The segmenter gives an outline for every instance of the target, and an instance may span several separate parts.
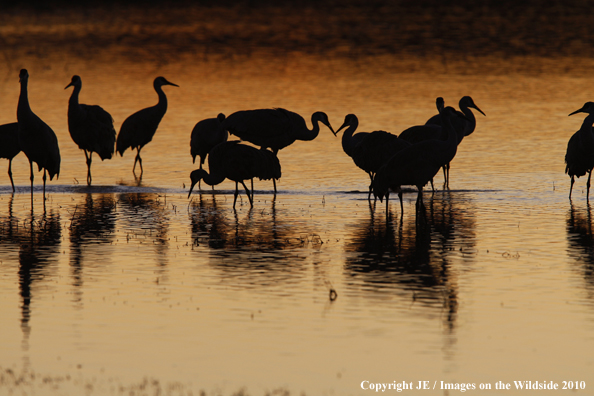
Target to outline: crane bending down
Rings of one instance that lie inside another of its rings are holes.
[[[402,150],[393,156],[377,173],[373,183],[373,191],[376,197],[386,198],[386,213],[388,213],[388,202],[390,189],[398,192],[402,214],[403,210],[401,185],[414,185],[418,188],[417,205],[418,210],[422,204],[422,189],[431,180],[441,167],[450,161],[455,156],[457,149],[457,135],[452,125],[452,118],[458,116],[452,107],[447,107],[440,111],[447,135],[447,140],[432,139],[420,142]]]
[[[93,152],[97,153],[100,157],[102,161],[106,159],[111,159],[114,152],[114,148],[116,139],[116,132],[113,123],[113,119],[111,115],[99,106],[95,105],[79,104],[79,96],[82,86],[82,80],[78,75],[74,75],[69,84],[64,88],[74,87],[73,91],[69,100],[68,113],[68,128],[73,141],[84,151],[88,170],[87,175],[87,184],[92,185],[91,169],[92,157]]]
[[[18,124],[19,123],[15,122],[2,125],[0,125],[0,158],[5,158],[9,160],[8,173],[10,179],[13,193],[15,192],[15,188],[13,180],[11,167],[13,158],[21,152],[18,136]]]
[[[37,163],[39,172],[43,167],[43,195],[45,200],[46,175],[48,172],[52,181],[54,176],[59,177],[61,159],[57,137],[51,128],[36,115],[31,110],[28,99],[28,81],[29,75],[27,69],[22,69],[19,74],[21,87],[17,109],[19,143],[22,150],[28,158],[30,165],[31,195],[33,195],[33,183],[34,179],[33,168],[33,162]]]
[[[348,113],[343,124],[337,131],[337,133],[347,126],[342,137],[342,147],[344,152],[351,157],[356,165],[369,174],[370,181],[368,201],[371,197],[373,180],[377,171],[395,154],[401,150],[411,145],[410,143],[388,132],[383,131],[365,132],[361,132],[354,134],[358,126],[358,119],[356,115]]]
[[[244,181],[257,177],[262,180],[277,179],[281,178],[281,167],[276,154],[266,149],[259,149],[239,143],[239,141],[227,141],[215,146],[210,152],[208,157],[209,167],[209,172],[203,169],[199,169],[192,171],[190,175],[191,181],[191,185],[188,196],[189,198],[195,185],[202,179],[206,183],[213,186],[221,183],[226,179],[234,181],[236,186],[234,197],[233,208],[235,208],[238,193],[238,183],[242,184],[246,192],[251,206],[253,206],[253,190],[250,192]]]
[[[336,136],[326,114],[322,112],[316,112],[311,115],[312,130],[308,129],[304,118],[298,114],[282,108],[275,108],[271,109],[262,109],[238,111],[228,116],[222,124],[222,128],[230,133],[263,149],[269,148],[277,155],[278,151],[292,144],[297,140],[309,141],[313,140],[318,136],[320,129],[319,122],[327,126],[332,132]],[[273,179],[275,194],[276,192],[276,183]]]
[[[566,166],[565,173],[571,177],[571,182],[569,196],[570,200],[576,175],[578,178],[588,173],[587,188],[587,200],[589,200],[589,192],[592,169],[594,168],[594,134],[592,128],[594,121],[594,102],[586,102],[582,108],[569,114],[569,116],[582,112],[588,114],[584,120],[580,129],[572,135],[568,143],[565,158]]]
[[[135,174],[136,163],[139,162],[141,171],[140,177],[142,177],[143,171],[142,160],[140,156],[140,151],[145,145],[151,141],[161,121],[167,110],[167,98],[161,86],[168,85],[179,87],[177,85],[170,82],[163,77],[157,77],[153,83],[154,88],[158,95],[158,103],[154,106],[143,109],[129,116],[123,123],[117,137],[116,148],[121,157],[128,148],[137,149],[137,154],[134,161],[133,172]]]

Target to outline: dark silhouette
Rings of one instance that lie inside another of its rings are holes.
[[[141,149],[152,140],[160,122],[167,110],[167,99],[165,94],[162,89],[163,85],[179,86],[168,81],[163,77],[157,77],[154,81],[153,86],[158,95],[158,103],[154,106],[140,110],[127,118],[123,123],[118,134],[116,146],[121,157],[128,148],[137,149],[137,154],[134,161],[133,172],[135,174],[136,163],[139,162],[141,171],[140,176],[141,178],[143,173],[142,161],[140,154]]]
[[[319,122],[321,122],[329,128],[335,136],[336,134],[331,126],[327,115],[322,112],[317,112],[313,113],[311,119],[313,129],[309,130],[303,117],[296,113],[280,108],[264,109],[237,111],[226,118],[222,125],[225,130],[245,141],[255,144],[263,149],[270,148],[274,154],[278,154],[278,151],[292,144],[297,140],[310,141],[315,139],[318,135],[320,130]],[[276,194],[276,183],[273,178],[274,190]]]
[[[446,107],[441,112],[448,136],[447,140],[432,139],[420,142],[402,150],[392,157],[377,173],[373,183],[373,191],[376,197],[382,198],[386,196],[386,208],[388,210],[389,190],[392,189],[398,192],[401,206],[401,212],[403,212],[401,185],[414,185],[418,188],[417,205],[417,211],[422,205],[422,189],[435,175],[439,170],[443,166],[453,159],[457,150],[457,136],[452,125],[451,118],[458,116],[452,107]]]
[[[594,164],[594,135],[592,130],[592,126],[594,122],[594,102],[586,102],[582,108],[571,113],[570,116],[581,112],[589,114],[584,120],[580,129],[572,135],[568,143],[565,159],[566,165],[565,173],[571,177],[571,181],[569,199],[571,199],[573,185],[576,177],[584,176],[588,172],[587,189],[587,200],[589,200],[589,193],[591,174]]]
[[[213,148],[209,154],[208,160],[209,164],[209,173],[202,169],[192,171],[190,176],[191,180],[191,186],[188,196],[189,198],[195,185],[198,181],[203,180],[210,185],[217,185],[224,181],[226,178],[235,182],[236,186],[235,190],[233,208],[235,208],[236,201],[238,194],[238,183],[241,183],[244,187],[251,205],[253,207],[253,190],[251,194],[244,182],[246,180],[250,180],[257,176],[260,180],[279,179],[281,176],[281,167],[277,157],[273,152],[265,149],[259,149],[239,143],[239,141],[229,141],[220,144]]]
[[[8,173],[10,180],[13,192],[15,192],[15,188],[13,180],[11,167],[13,158],[21,152],[18,136],[18,123],[18,122],[0,125],[0,158],[5,158],[9,160]]]
[[[92,179],[91,174],[92,152],[98,153],[102,161],[106,159],[111,159],[114,152],[116,134],[113,123],[113,119],[111,115],[99,106],[95,105],[91,105],[79,104],[79,96],[82,86],[82,80],[78,75],[74,75],[69,84],[64,88],[75,87],[69,100],[68,113],[68,125],[70,134],[72,139],[85,154],[88,169],[87,178],[87,184],[91,185]]]
[[[33,195],[33,183],[34,179],[33,168],[33,162],[37,163],[39,172],[43,167],[43,195],[45,201],[46,173],[50,174],[50,181],[55,175],[59,177],[61,159],[60,154],[57,137],[51,128],[36,115],[32,111],[29,104],[27,88],[29,75],[26,69],[20,70],[20,81],[21,87],[17,110],[17,115],[19,135],[19,142],[21,149],[29,159],[30,167],[31,195]]]
[[[338,129],[336,133],[348,126],[344,132],[342,138],[342,146],[345,153],[350,156],[358,167],[367,172],[370,178],[370,183],[368,197],[370,201],[372,190],[372,185],[376,172],[395,154],[401,150],[412,144],[386,131],[362,132],[353,135],[358,126],[358,118],[353,114],[348,114],[345,118],[343,125]]]
[[[199,169],[202,169],[208,153],[217,145],[228,140],[228,132],[220,127],[225,118],[225,115],[221,113],[215,118],[209,118],[198,122],[194,127],[192,131],[190,144],[193,163],[195,163],[196,156],[200,156]]]

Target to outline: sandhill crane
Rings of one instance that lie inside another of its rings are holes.
[[[21,87],[17,109],[18,130],[20,147],[29,160],[30,166],[31,194],[33,196],[33,183],[34,179],[33,168],[33,162],[37,163],[39,172],[43,167],[43,195],[45,201],[46,172],[50,174],[50,181],[55,176],[59,177],[61,159],[60,154],[57,137],[51,128],[36,115],[31,110],[28,99],[28,81],[29,75],[27,69],[22,69],[19,74]]]
[[[116,132],[114,128],[112,116],[99,106],[95,105],[79,104],[79,96],[82,86],[82,80],[78,75],[74,75],[69,84],[64,88],[74,87],[74,88],[69,100],[68,111],[68,127],[72,139],[84,152],[88,169],[87,176],[87,184],[92,185],[91,169],[92,157],[93,152],[97,153],[100,157],[102,161],[106,159],[111,159],[114,152],[114,148],[116,139]]]
[[[591,174],[594,167],[594,134],[592,128],[594,121],[594,102],[586,102],[582,108],[569,114],[569,116],[582,112],[588,114],[584,120],[580,129],[572,135],[568,143],[565,158],[566,166],[565,173],[571,177],[571,182],[569,195],[569,199],[571,199],[572,190],[575,179],[573,178],[582,176],[588,173],[587,188],[587,198],[589,201],[589,193]]]
[[[388,132],[383,131],[365,132],[361,132],[354,134],[358,126],[358,119],[356,115],[348,113],[342,126],[336,132],[340,132],[343,128],[348,127],[344,132],[342,138],[342,146],[345,153],[350,156],[358,167],[367,172],[370,178],[370,183],[368,196],[368,200],[370,200],[372,190],[371,185],[377,171],[396,153],[406,147],[410,146],[410,143]]]
[[[199,156],[200,161],[199,164],[201,170],[210,150],[220,143],[227,141],[229,133],[220,126],[225,119],[225,115],[221,113],[215,118],[210,118],[199,121],[194,127],[192,131],[190,144],[193,163],[195,163],[196,156]]]
[[[143,171],[142,160],[140,156],[140,152],[143,147],[152,140],[160,122],[167,111],[167,99],[162,87],[163,85],[179,86],[170,82],[163,77],[156,77],[153,83],[154,88],[158,95],[158,103],[154,106],[143,109],[129,116],[123,123],[117,136],[116,147],[121,157],[128,148],[137,149],[137,154],[134,161],[133,172],[135,174],[136,163],[140,163],[141,172],[140,177],[142,177]]]
[[[203,169],[198,169],[191,172],[191,185],[188,196],[190,196],[195,185],[198,181],[203,180],[208,184],[213,186],[221,183],[226,179],[234,181],[236,186],[233,207],[234,209],[238,193],[238,183],[242,184],[247,194],[251,206],[253,206],[253,190],[251,194],[245,183],[244,180],[250,180],[256,177],[264,180],[272,178],[277,179],[281,177],[281,167],[275,153],[265,149],[259,149],[239,143],[239,141],[228,141],[215,146],[210,152],[208,157],[209,167],[209,172]]]
[[[225,118],[224,114],[220,113],[216,118],[210,118],[199,121],[194,127],[192,131],[190,144],[191,148],[191,155],[193,159],[193,163],[195,163],[196,156],[200,156],[200,170],[202,167],[210,150],[220,143],[227,141],[228,137],[228,132],[220,127]]]
[[[21,152],[18,137],[18,124],[19,123],[15,122],[2,125],[0,125],[0,158],[5,158],[9,160],[8,173],[11,183],[13,193],[15,189],[13,180],[11,167],[12,163],[12,159]]]
[[[262,109],[238,111],[228,116],[221,126],[230,133],[263,149],[269,148],[276,154],[282,149],[292,144],[297,140],[310,141],[318,136],[320,130],[319,121],[325,125],[336,135],[325,113],[321,112],[316,112],[311,115],[312,130],[308,129],[304,118],[298,114],[282,108],[275,108],[271,109]],[[276,194],[276,184],[273,178],[274,190]]]
[[[403,212],[401,185],[414,185],[418,188],[417,209],[422,205],[422,188],[430,181],[443,165],[449,162],[455,156],[457,149],[457,136],[452,125],[451,118],[458,116],[452,107],[446,107],[441,112],[443,123],[448,134],[447,140],[433,139],[420,142],[400,151],[391,158],[377,173],[373,183],[373,191],[376,197],[382,198],[386,196],[386,214],[388,209],[389,189],[397,191],[400,199],[401,212]]]

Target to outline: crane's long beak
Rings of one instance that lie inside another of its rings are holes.
[[[479,107],[475,105],[474,108],[478,111],[485,116],[487,115],[479,108],[477,108]]]
[[[340,128],[336,131],[335,136],[341,131],[341,130],[350,125],[348,122],[346,122],[342,124]]]
[[[570,116],[576,114],[580,112],[583,112],[584,110],[583,106],[581,109],[580,107],[580,109],[573,112],[568,115]]]
[[[73,86],[72,82],[68,84],[64,89],[66,89],[72,86]]]
[[[194,187],[196,184],[196,182],[192,182],[188,195],[188,198],[190,198],[192,192]]]

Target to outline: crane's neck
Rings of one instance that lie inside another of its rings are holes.
[[[303,130],[299,137],[299,140],[310,141],[315,139],[318,135],[320,130],[318,114],[314,113],[311,118],[312,128],[311,130],[307,129],[307,127]]]
[[[467,136],[473,132],[476,126],[476,119],[472,110],[463,103],[464,104],[459,104],[460,109],[462,113],[463,113],[468,120],[469,121],[464,121],[465,126],[464,129],[460,132],[462,132],[464,136]]]
[[[79,103],[79,95],[82,87],[80,86],[82,85],[74,85],[73,91],[69,100],[69,105],[71,106],[78,105]]]
[[[17,119],[23,119],[26,114],[31,112],[31,111],[28,99],[28,80],[22,80],[21,82],[20,93],[17,108]]]
[[[594,125],[594,114],[589,114],[584,120],[582,126],[581,126],[579,135],[581,143],[591,148],[594,148],[594,134],[592,128],[593,123]]]
[[[353,135],[356,130],[358,126],[358,122],[355,122],[348,127],[344,132],[342,138],[342,146],[343,150],[347,155],[351,156],[357,140],[353,139]]]
[[[154,84],[154,88],[158,95],[158,102],[156,106],[155,107],[159,109],[163,114],[166,112],[167,108],[167,98],[163,90],[161,85]]]
[[[225,180],[225,176],[221,172],[217,173],[214,168],[210,168],[211,172],[210,175],[206,170],[202,169],[201,168],[199,174],[201,179],[207,184],[211,186],[217,185],[221,183]]]

